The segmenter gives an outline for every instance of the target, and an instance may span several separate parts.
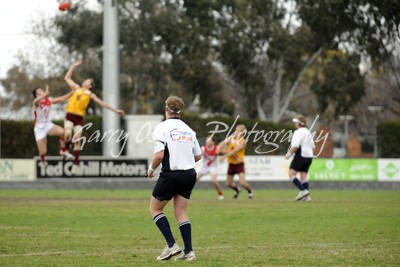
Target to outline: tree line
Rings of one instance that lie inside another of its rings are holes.
[[[351,112],[367,93],[370,76],[390,73],[396,105],[400,103],[399,63],[394,59],[399,50],[400,1],[360,0],[292,0],[209,0],[187,1],[160,0],[156,1],[118,0],[120,43],[120,83],[122,107],[129,112],[137,115],[163,112],[163,102],[168,95],[177,94],[183,97],[188,104],[198,99],[197,111],[280,122],[292,111],[299,110],[324,114],[333,118]],[[54,17],[35,22],[32,30],[49,45],[50,49],[36,48],[38,52],[46,56],[48,63],[43,66],[33,60],[23,56],[1,81],[7,92],[14,95],[10,99],[15,109],[30,103],[29,94],[32,88],[43,85],[44,81],[49,82],[58,94],[64,89],[62,78],[69,64],[77,58],[83,58],[86,64],[75,73],[77,81],[92,76],[101,89],[102,76],[102,12],[89,10],[83,2],[68,12],[61,12]]]

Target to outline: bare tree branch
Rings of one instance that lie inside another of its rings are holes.
[[[283,103],[283,105],[280,110],[277,116],[276,120],[273,121],[276,122],[280,120],[287,109],[291,100],[292,97],[299,85],[300,81],[300,80],[308,68],[318,57],[322,52],[324,48],[320,47],[318,51],[316,51],[313,55],[306,63],[302,69],[299,73],[295,81],[291,87],[288,94]]]
[[[281,100],[281,93],[282,87],[281,89],[282,83],[282,79],[284,70],[283,69],[283,58],[282,55],[279,59],[277,66],[277,78],[275,82],[272,99],[273,106],[272,115],[272,121],[277,123],[280,119],[279,115],[279,111]]]

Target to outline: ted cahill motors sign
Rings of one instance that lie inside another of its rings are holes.
[[[147,173],[147,159],[112,158],[83,156],[80,157],[78,173],[75,176],[71,174],[71,169],[74,161],[64,161],[59,157],[48,157],[46,165],[42,166],[39,158],[35,158],[36,177],[40,178],[107,178],[111,177],[122,178],[144,177]]]

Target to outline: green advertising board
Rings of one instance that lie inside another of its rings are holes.
[[[312,164],[309,171],[309,176],[310,180],[319,181],[378,181],[378,161],[375,159],[317,159],[319,158],[313,160]]]

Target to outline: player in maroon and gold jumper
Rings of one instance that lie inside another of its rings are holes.
[[[224,155],[219,158],[221,162],[227,158],[229,164],[227,176],[227,186],[235,191],[233,198],[237,198],[241,190],[241,187],[236,185],[234,181],[234,176],[236,173],[239,177],[239,184],[243,187],[248,191],[248,195],[249,199],[253,199],[254,195],[252,190],[250,186],[247,182],[245,178],[245,160],[244,160],[247,143],[246,139],[244,137],[247,131],[246,127],[242,123],[236,127],[234,134],[227,138],[221,143],[221,147],[227,146],[227,151]]]
[[[75,69],[76,68],[83,63],[82,60],[77,60],[70,68],[64,78],[65,81],[72,91],[72,95],[69,100],[66,109],[67,114],[66,114],[64,127],[65,129],[65,138],[68,148],[71,141],[74,141],[74,163],[71,170],[72,175],[76,175],[78,169],[79,157],[81,148],[80,143],[80,139],[84,122],[84,117],[86,113],[86,110],[91,100],[92,100],[101,106],[110,110],[116,113],[122,117],[126,114],[124,111],[113,107],[107,103],[103,101],[92,92],[94,85],[94,80],[91,78],[85,79],[81,85],[79,85],[72,80],[72,76]],[[72,135],[73,131],[75,135]]]

